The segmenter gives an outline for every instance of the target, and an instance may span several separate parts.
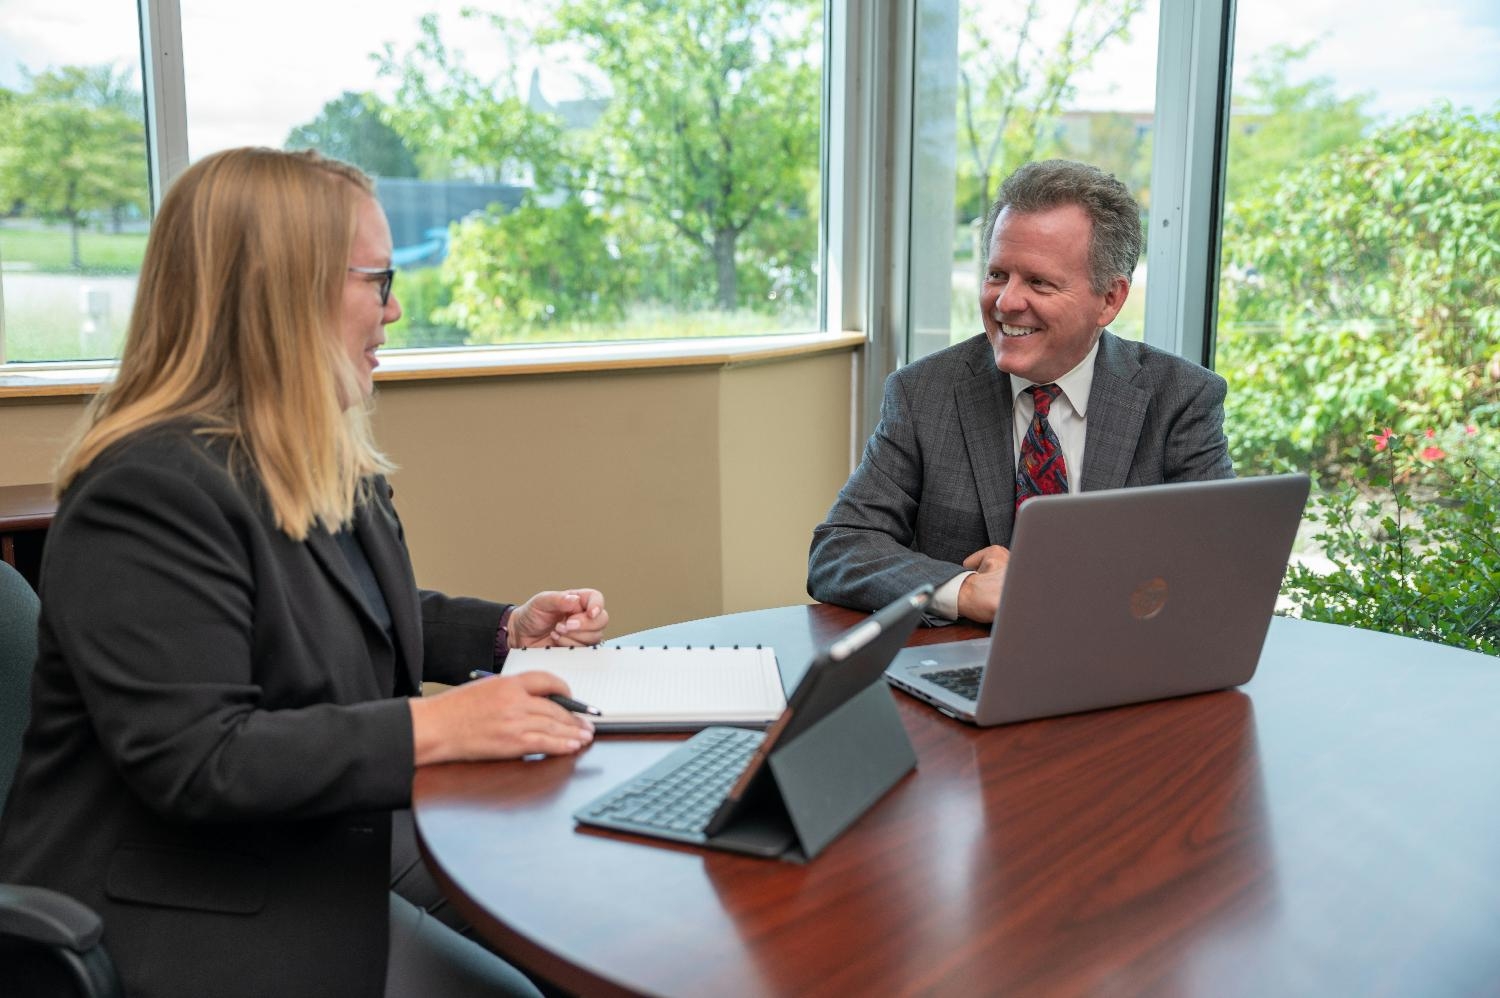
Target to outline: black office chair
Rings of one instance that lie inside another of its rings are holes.
[[[120,998],[122,991],[116,972],[101,943],[104,923],[93,910],[66,895],[41,887],[0,884],[0,994],[16,998],[77,995],[81,998]],[[0,811],[3,807],[13,779],[28,715],[30,677],[35,662],[39,599],[25,579],[8,564],[0,561]]]

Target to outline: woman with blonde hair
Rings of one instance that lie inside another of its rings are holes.
[[[385,326],[401,316],[392,288],[391,233],[368,178],[353,167],[312,154],[238,148],[193,164],[167,193],[151,232],[118,378],[97,398],[58,472],[61,503],[47,542],[31,721],[0,828],[0,881],[51,886],[91,905],[105,920],[104,942],[130,995],[452,995],[536,992],[518,972],[392,891],[394,814],[398,852],[411,852],[408,808],[415,767],[443,761],[573,753],[591,742],[592,727],[546,698],[568,690],[559,678],[535,673],[463,683],[472,669],[500,672],[510,647],[597,643],[608,618],[601,595],[591,588],[539,593],[517,607],[417,590],[385,474],[391,467],[370,438],[368,399]],[[463,685],[422,698],[423,679]]]

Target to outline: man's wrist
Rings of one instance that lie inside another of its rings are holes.
[[[511,648],[510,623],[516,607],[513,605],[506,608],[502,614],[495,633],[493,652],[493,664],[496,674],[501,671]]]
[[[959,616],[959,595],[965,580],[976,573],[972,571],[963,571],[937,588],[927,609],[928,615],[949,620],[956,620]]]

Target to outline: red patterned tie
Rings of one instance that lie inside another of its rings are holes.
[[[1060,442],[1048,421],[1051,404],[1062,391],[1057,384],[1035,385],[1025,390],[1033,396],[1034,414],[1021,447],[1016,482],[1016,507],[1018,512],[1024,501],[1038,495],[1068,493],[1067,469]]]

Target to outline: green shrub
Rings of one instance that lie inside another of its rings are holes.
[[[1419,433],[1423,428],[1468,421],[1472,406],[1494,391],[1470,372],[1456,371],[1449,360],[1431,351],[1424,339],[1387,322],[1348,320],[1343,322],[1300,320],[1250,331],[1221,328],[1216,367],[1230,384],[1224,408],[1236,468],[1266,470],[1310,469],[1324,484],[1347,474],[1347,458],[1368,465],[1371,453],[1358,447],[1372,426],[1389,426],[1403,434]]]
[[[452,226],[450,251],[440,270],[452,298],[434,317],[464,329],[472,343],[501,343],[528,338],[527,334],[559,323],[622,318],[629,291],[629,271],[622,265],[608,218],[572,197],[555,207],[541,205],[528,193],[519,206],[509,213],[497,207]]]
[[[1314,537],[1333,566],[1331,572],[1295,565],[1282,588],[1300,617],[1395,633],[1500,655],[1500,442],[1500,407],[1491,406],[1478,413],[1489,425],[1470,423],[1410,435],[1382,429],[1365,448],[1373,461],[1351,454],[1354,484],[1322,497],[1309,516],[1319,527]]]
[[[451,295],[438,266],[399,270],[394,289],[402,308],[402,319],[387,327],[387,348],[454,346],[465,344],[465,331],[434,316],[451,302]]]
[[[1236,465],[1242,469],[1309,468],[1325,482],[1342,475],[1345,456],[1365,465],[1370,453],[1357,447],[1371,426],[1390,426],[1403,435],[1471,419],[1469,414],[1500,399],[1500,153],[1500,110],[1476,114],[1443,105],[1409,116],[1246,191],[1226,207],[1217,367],[1231,383],[1225,411]]]

